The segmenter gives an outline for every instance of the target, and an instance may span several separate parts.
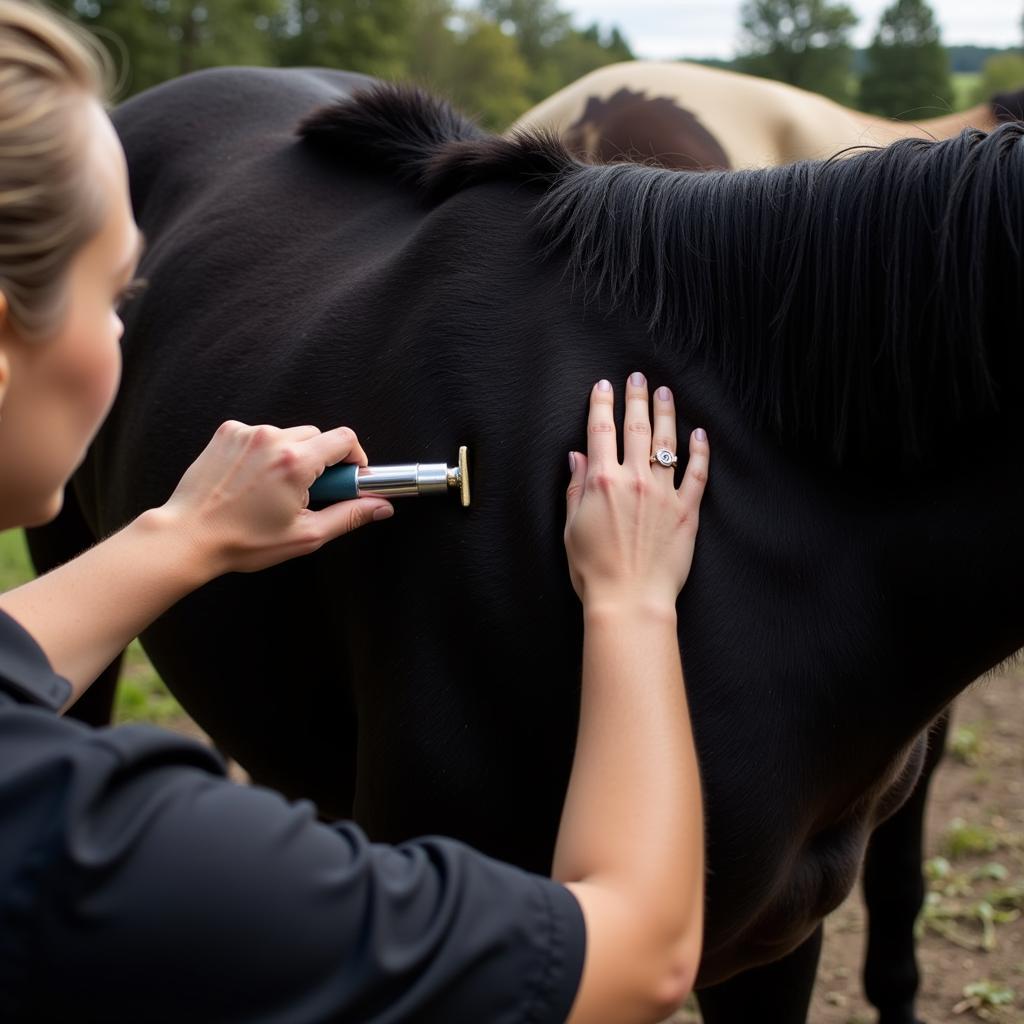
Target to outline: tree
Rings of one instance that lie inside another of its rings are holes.
[[[927,117],[951,111],[954,98],[948,54],[941,43],[939,30],[930,7],[924,0],[897,0],[882,13],[878,29],[868,52],[868,69],[862,78],[859,104],[864,110],[890,117],[904,116]]]
[[[826,0],[745,0],[741,9],[741,20],[743,35],[737,66],[742,71],[779,80],[843,101],[850,97],[850,65],[852,54],[849,33],[859,20],[847,5]]]
[[[617,28],[613,27],[607,36],[603,36],[598,25],[594,23],[585,30],[572,30],[549,47],[535,84],[537,99],[541,99],[597,68],[610,63],[632,60],[634,56],[628,44]]]
[[[990,57],[984,64],[982,75],[974,94],[974,102],[979,103],[987,102],[996,94],[1016,91],[1024,87],[1024,56],[1014,53],[1006,53]]]
[[[470,10],[463,0],[51,0],[106,41],[125,84],[119,94],[128,95],[192,70],[224,64],[321,66],[362,72],[384,78],[417,80],[446,95],[489,128],[503,129],[531,104],[602,64],[633,58],[627,43],[615,28],[606,37],[596,24],[580,32],[572,26],[570,15],[558,7],[559,0],[480,0],[480,10]]]
[[[542,66],[547,56],[546,50],[572,32],[571,15],[567,12],[559,9],[556,0],[480,0],[479,11],[515,38],[522,56],[528,66],[535,71]]]
[[[597,67],[617,61],[634,59],[630,48],[617,28],[613,28],[607,38],[602,38],[598,24],[581,31],[573,28],[570,14],[560,9],[556,0],[480,0],[480,10],[503,30],[514,37],[531,74],[527,89],[530,100],[537,102]]]
[[[281,12],[273,22],[277,62],[283,65],[320,66],[390,78],[402,77],[406,71],[409,40],[408,27],[413,19],[416,0],[323,0],[274,0]]]
[[[532,105],[528,90],[530,73],[514,39],[489,20],[477,14],[469,14],[457,38],[448,72],[447,90],[457,104],[491,130],[502,130]]]
[[[514,37],[480,14],[456,11],[452,0],[420,0],[411,34],[412,45],[408,61],[409,75],[425,87],[448,98],[464,111],[492,130],[501,130],[531,105],[527,90],[530,74]]]
[[[125,3],[121,0],[56,0],[57,6],[95,32],[111,50],[121,83],[120,92],[127,96],[170,78],[196,69],[224,64],[267,64],[273,57],[270,29],[272,19],[279,9],[281,0],[218,0],[214,3],[189,0],[140,0],[136,3]]]
[[[449,72],[453,48],[457,45],[456,23],[459,17],[454,6],[454,0],[417,0],[408,32],[406,63],[408,77],[426,87],[446,91],[447,87],[441,84],[446,78]]]

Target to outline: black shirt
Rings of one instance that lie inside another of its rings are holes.
[[[570,891],[555,883],[488,858],[455,841],[431,837],[393,847],[371,844],[354,823],[319,824],[309,802],[289,803],[273,791],[231,783],[217,754],[198,743],[146,725],[93,729],[55,714],[71,693],[29,634],[0,611],[0,1021],[261,1022],[444,1022],[448,1024],[542,1024],[565,1021],[580,982],[585,944],[583,916]]]

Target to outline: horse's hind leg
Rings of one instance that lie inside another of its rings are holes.
[[[926,761],[916,787],[905,805],[873,832],[864,865],[863,886],[868,915],[868,939],[864,971],[864,985],[867,998],[879,1011],[879,1024],[916,1024],[915,1001],[920,980],[915,952],[914,925],[924,899],[924,882],[921,874],[924,818],[930,781],[944,751],[951,716],[948,709],[931,727]]]
[[[697,995],[704,1024],[805,1024],[815,981],[822,943],[823,926],[819,925],[811,937],[795,950],[780,960],[742,973],[721,984],[699,991]]]
[[[63,507],[57,518],[44,526],[25,530],[31,560],[36,571],[40,575],[68,561],[93,545],[96,539],[85,521],[72,490],[69,485]],[[110,724],[122,658],[120,654],[77,702],[68,710],[67,715],[97,727]]]

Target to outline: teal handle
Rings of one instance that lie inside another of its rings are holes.
[[[358,465],[346,463],[327,468],[309,489],[310,505],[323,506],[358,497]]]

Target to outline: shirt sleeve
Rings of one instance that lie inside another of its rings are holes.
[[[256,1022],[469,1022],[543,1024],[564,1021],[575,997],[583,966],[585,939],[582,911],[567,888],[498,862],[450,839],[426,838],[394,847],[372,844],[354,823],[320,824],[309,802],[289,803],[271,790],[240,786],[173,755],[177,738],[143,726],[91,732],[87,759],[80,752],[64,795],[61,832],[51,857],[36,855],[34,897],[27,919],[29,1019],[179,1022],[186,1020]]]

